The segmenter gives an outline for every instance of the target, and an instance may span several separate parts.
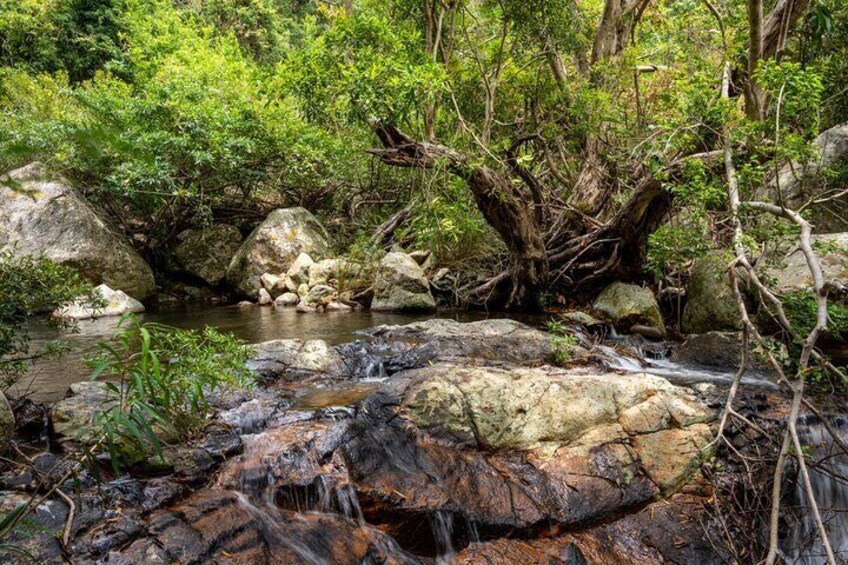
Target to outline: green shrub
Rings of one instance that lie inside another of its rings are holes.
[[[201,331],[182,330],[154,323],[141,324],[135,316],[129,315],[121,320],[118,332],[113,340],[99,345],[99,353],[88,357],[87,362],[93,370],[91,380],[104,379],[119,401],[99,414],[97,422],[101,436],[105,437],[114,463],[126,460],[129,454],[147,453],[160,448],[159,437],[183,440],[196,434],[205,426],[210,410],[209,395],[229,389],[249,387],[253,382],[245,364],[250,352],[237,338],[208,327]]]
[[[10,251],[0,252],[0,391],[9,388],[24,372],[29,364],[37,358],[61,353],[67,347],[61,342],[54,342],[38,353],[29,352],[29,337],[25,327],[28,318],[41,314],[46,314],[68,302],[83,296],[92,301],[96,301],[93,288],[74,269],[64,266],[44,257],[16,256]],[[68,325],[68,321],[58,318],[49,318],[56,325]]]
[[[546,328],[551,334],[550,341],[553,351],[549,361],[555,365],[564,365],[573,360],[573,348],[579,344],[579,338],[575,335],[568,332],[568,327],[556,320],[549,320],[546,324]]]

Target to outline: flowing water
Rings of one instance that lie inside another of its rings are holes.
[[[809,449],[808,460],[816,463],[807,465],[816,502],[828,531],[828,539],[839,563],[848,562],[848,494],[848,456],[837,446],[821,421],[812,420],[798,423],[801,443]],[[805,489],[798,477],[794,462],[787,465],[787,477],[784,487],[787,493],[783,503],[786,535],[781,544],[787,563],[810,565],[826,563],[825,553],[809,505],[809,498]],[[831,427],[837,430],[843,441],[848,441],[848,422],[843,416],[830,418]]]
[[[330,312],[318,314],[299,314],[292,308],[280,309],[269,307],[240,308],[236,306],[220,306],[189,304],[150,311],[139,316],[144,321],[152,321],[186,329],[197,329],[209,326],[234,334],[251,344],[276,339],[322,339],[333,345],[353,340],[356,331],[375,326],[404,324],[434,315],[402,314],[360,311],[350,312]],[[63,397],[71,383],[86,379],[89,371],[82,362],[84,355],[95,350],[98,343],[107,340],[114,334],[119,318],[111,317],[95,320],[83,320],[78,323],[76,332],[59,331],[43,321],[35,321],[28,328],[33,351],[40,351],[51,341],[58,339],[67,341],[73,350],[61,357],[39,361],[11,392],[15,397],[30,391],[32,399],[40,401],[54,401]],[[446,311],[435,315],[466,321],[478,320],[486,317],[485,313],[473,313],[462,311]],[[372,362],[369,377],[383,377],[378,364]]]
[[[362,312],[313,314],[297,314],[293,309],[186,306],[145,313],[141,319],[189,329],[210,326],[233,333],[250,343],[287,338],[322,339],[334,345],[355,340],[357,331],[377,325],[410,323],[425,316]],[[298,545],[279,524],[278,516],[281,500],[294,511],[338,513],[364,529],[368,527],[354,486],[323,475],[307,488],[281,493],[274,488],[273,467],[281,462],[270,462],[266,477],[245,477],[238,494],[239,503],[252,514],[270,539],[294,549],[305,563],[322,563],[314,548]],[[42,361],[35,365],[17,391],[32,390],[34,399],[50,401],[62,397],[70,384],[86,378],[88,372],[82,362],[83,355],[114,334],[117,318],[80,322],[76,333],[58,331],[42,322],[29,327],[35,350],[60,337],[69,341],[74,350],[61,358]],[[831,543],[840,557],[848,560],[848,456],[837,453],[821,423],[809,422],[803,426],[803,442],[811,448],[814,459],[822,461],[821,467],[811,469],[811,479],[817,500],[828,523]],[[681,383],[709,382],[721,385],[731,382],[734,371],[681,366],[669,360],[671,345],[612,335],[603,344],[594,344],[593,356],[612,370],[623,372],[650,372]],[[314,384],[297,391],[285,417],[294,421],[317,409],[354,406],[375,390],[387,375],[382,356],[390,350],[391,344],[359,346],[361,360],[360,377],[344,383]],[[782,549],[789,563],[823,563],[823,552],[808,510],[806,491],[796,483],[790,466],[787,480],[786,523]],[[472,543],[480,541],[473,520],[444,511],[427,516],[436,563],[445,565],[455,562],[457,535]],[[246,454],[262,448],[261,424],[274,407],[258,397],[223,415],[244,433]],[[743,382],[750,386],[775,386],[767,374],[749,373]],[[440,316],[469,321],[486,318],[482,313],[448,312]],[[838,418],[834,424],[848,436],[848,422]],[[540,323],[542,318],[523,320]],[[592,339],[583,335],[587,345]]]

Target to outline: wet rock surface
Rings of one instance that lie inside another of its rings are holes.
[[[590,366],[562,370],[544,364],[551,350],[549,335],[514,321],[498,320],[462,324],[446,320],[370,329],[368,341],[331,347],[322,341],[281,340],[257,345],[251,365],[266,384],[248,396],[234,395],[213,400],[221,408],[203,437],[183,446],[168,446],[161,459],[136,465],[129,475],[74,490],[79,514],[74,520],[68,552],[76,563],[540,563],[710,563],[719,561],[699,530],[703,503],[710,493],[698,474],[715,415],[703,398],[658,376],[606,373]],[[68,437],[87,420],[83,399],[96,406],[111,401],[99,388],[82,386],[63,406]],[[26,542],[48,561],[63,553],[57,537],[51,534]],[[68,508],[58,500],[41,519],[52,533],[62,529]],[[0,488],[25,491],[33,485],[3,482]]]
[[[549,334],[513,320],[499,319],[462,323],[447,319],[432,319],[401,326],[380,326],[362,333],[368,336],[398,342],[416,344],[419,358],[422,362],[443,359],[462,358],[474,361],[487,361],[528,365],[544,364],[554,351]]]

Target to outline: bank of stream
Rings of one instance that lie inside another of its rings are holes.
[[[71,551],[77,563],[231,563],[661,563],[719,563],[725,558],[701,527],[711,487],[697,471],[710,426],[734,367],[688,367],[672,360],[673,344],[611,334],[590,349],[574,346],[575,367],[560,369],[539,365],[550,353],[550,337],[536,329],[547,317],[523,317],[528,327],[494,319],[484,325],[425,322],[434,317],[366,312],[300,314],[291,309],[187,306],[148,312],[142,318],[183,328],[216,327],[254,343],[275,340],[323,340],[329,346],[319,369],[301,367],[304,351],[277,341],[259,348],[251,364],[269,385],[220,409],[215,424],[231,431],[178,452],[170,476],[121,476],[81,495]],[[76,334],[65,335],[76,350],[67,356],[37,365],[28,378],[40,401],[61,399],[70,383],[87,378],[80,360],[84,352],[113,334],[116,318],[81,322]],[[821,563],[803,491],[788,488],[787,535],[781,546],[792,562]],[[841,457],[830,461],[839,474],[815,473],[812,478],[828,510],[836,553],[848,557],[844,514],[848,500]],[[745,386],[773,399],[779,396],[769,374],[752,371]],[[814,421],[803,428],[816,453],[826,454],[827,436]],[[40,512],[52,527],[63,524],[63,506],[56,501]],[[462,322],[490,319],[485,313],[441,312],[438,317]],[[45,326],[33,325],[30,332],[38,346],[61,335]],[[56,539],[46,535],[36,548],[41,552]],[[659,375],[681,387],[670,387]]]
[[[319,314],[301,314],[290,308],[220,306],[207,303],[186,303],[151,309],[137,316],[144,322],[155,322],[183,329],[198,329],[208,326],[236,335],[247,343],[257,343],[277,339],[320,339],[334,345],[356,339],[356,332],[373,326],[406,324],[418,320],[435,317],[471,321],[504,316],[464,310],[442,310],[436,314],[411,314],[360,310],[348,312],[327,312]],[[12,397],[29,393],[32,399],[43,402],[53,402],[63,397],[72,383],[87,379],[90,371],[83,362],[85,355],[95,350],[98,343],[109,340],[115,332],[120,317],[78,320],[73,330],[58,330],[43,320],[34,320],[28,327],[33,351],[40,351],[51,341],[62,340],[70,346],[70,351],[59,357],[39,360],[11,391]],[[539,325],[549,318],[537,315],[513,315],[515,319],[534,325]]]

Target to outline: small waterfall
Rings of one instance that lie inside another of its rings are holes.
[[[388,376],[383,358],[378,355],[370,355],[366,362],[362,377],[362,380],[369,381],[383,381],[388,378]]]
[[[452,541],[453,531],[453,514],[445,511],[437,511],[429,515],[430,525],[434,538],[436,549],[436,561],[437,565],[453,565],[455,562],[455,552]]]
[[[284,545],[297,554],[303,564],[314,565],[324,565],[327,561],[289,533],[280,524],[280,520],[274,515],[275,507],[260,506],[251,501],[248,496],[240,492],[235,492],[236,496],[240,504],[248,510],[261,526],[263,534],[269,543]]]
[[[472,518],[466,517],[466,525],[468,534],[468,538],[470,543],[481,543],[481,538],[479,533],[477,521]]]
[[[829,532],[828,538],[838,561],[845,562],[848,558],[848,454],[844,454],[821,422],[811,421],[799,426],[799,436],[802,444],[810,449],[808,460],[819,462],[815,465],[807,465],[816,502]],[[781,545],[789,563],[810,565],[825,563],[825,555],[816,525],[808,508],[809,498],[795,468],[792,462],[784,488],[787,492],[784,502],[787,534]],[[832,421],[832,426],[840,432],[844,440],[848,440],[848,432],[845,421],[840,418]]]
[[[352,485],[348,484],[342,487],[336,487],[335,491],[338,507],[346,518],[357,521],[361,527],[365,527],[365,519],[355,490]]]

